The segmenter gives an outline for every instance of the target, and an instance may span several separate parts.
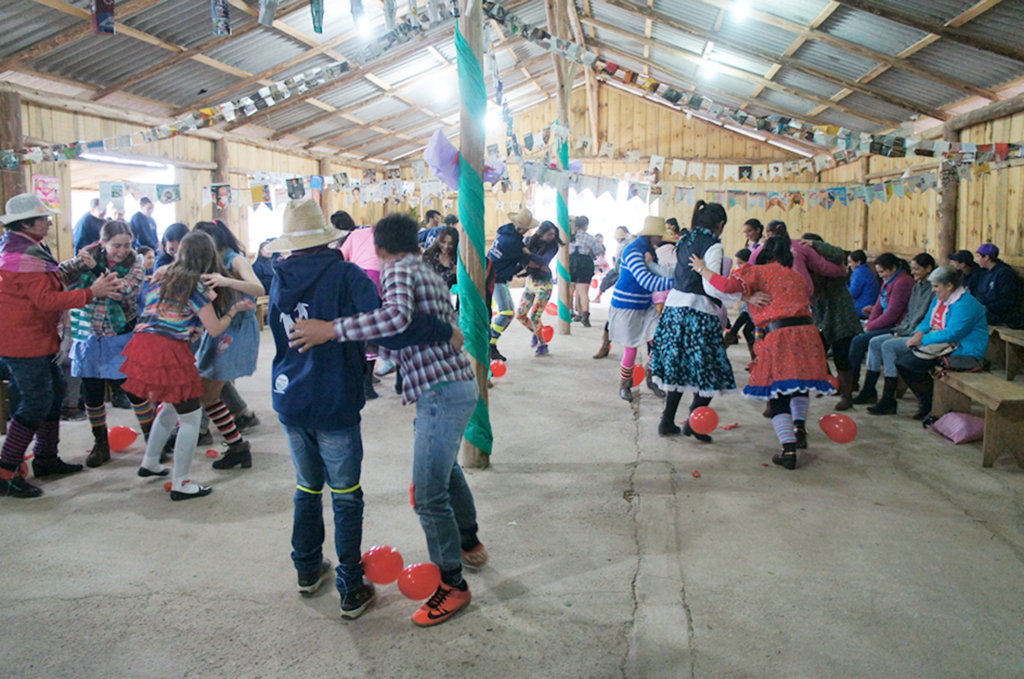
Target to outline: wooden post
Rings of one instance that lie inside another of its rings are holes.
[[[214,147],[216,168],[214,171],[214,183],[230,183],[229,141],[225,138],[215,140]],[[226,225],[231,226],[230,213],[230,208],[226,209],[219,209],[217,206],[217,196],[213,195],[214,207],[214,217],[223,221]]]
[[[598,82],[596,74],[592,69],[584,68],[584,72],[588,119],[592,139],[590,151],[591,155],[597,156],[600,145],[599,109],[598,96]],[[586,38],[574,0],[567,3],[568,16],[573,36],[576,42],[582,49],[586,49]]]
[[[326,223],[330,225],[330,217],[333,211],[332,189],[328,187],[327,178],[332,175],[332,165],[330,161],[324,157],[319,160],[319,172],[323,179],[323,188],[321,192],[321,206]]]
[[[460,157],[482,177],[484,168],[485,132],[473,117],[464,100],[460,100]],[[472,11],[466,12],[467,0],[462,0],[459,30],[482,68],[483,42],[483,20],[482,1],[471,2]],[[464,231],[460,236],[460,248],[467,248],[468,256],[462,258],[467,272],[481,297],[486,300],[486,273],[480,261],[480,253],[470,252],[474,249]],[[489,466],[490,459],[488,454],[463,437],[462,448],[462,462],[464,467],[485,468]],[[488,382],[489,364],[479,362],[470,355],[470,360],[484,404],[489,404]],[[460,232],[467,226],[460,224]]]
[[[0,149],[24,149],[21,109],[21,97],[19,93],[7,91],[0,91]],[[14,196],[28,191],[27,181],[24,168],[20,168],[16,170],[6,170],[0,171],[0,197],[4,202]]]
[[[957,246],[958,206],[959,180],[955,170],[947,171],[940,170],[940,179],[942,183],[940,190],[938,248],[937,259],[940,264],[947,262],[950,254],[956,252]],[[959,141],[960,135],[958,130],[947,127],[943,134],[944,141],[955,143]]]
[[[870,208],[865,200],[860,237],[861,241],[860,245],[861,249],[867,251],[869,242]],[[858,183],[867,186],[867,177],[869,170],[870,156],[864,156],[859,160],[858,175]]]
[[[552,59],[556,76],[557,119],[560,125],[570,127],[569,107],[570,87],[573,79],[569,75],[565,58],[552,53]],[[564,229],[561,234],[566,243],[559,248],[557,256],[560,272],[558,279],[558,295],[560,309],[567,309],[572,312],[571,282],[566,274],[570,269],[568,239]],[[565,25],[568,15],[566,0],[546,0],[546,10],[549,32],[553,35],[564,39],[568,37]],[[562,318],[560,312],[558,323],[559,334],[566,335],[571,334],[571,322]],[[568,188],[558,190],[560,198],[567,207],[569,200]],[[568,167],[563,165],[562,170],[567,171]],[[571,234],[572,225],[567,226]]]

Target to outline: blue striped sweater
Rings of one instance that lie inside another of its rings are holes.
[[[645,262],[645,256],[648,247],[646,239],[638,237],[626,247],[622,255],[619,278],[614,287],[611,303],[612,308],[645,310],[652,305],[652,293],[670,290],[673,286],[673,278],[659,276],[649,271]]]

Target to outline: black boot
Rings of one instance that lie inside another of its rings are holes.
[[[229,446],[223,457],[212,464],[213,468],[218,470],[229,469],[239,465],[243,468],[251,468],[252,462],[249,442],[244,441],[239,441]]]
[[[590,318],[590,312],[585,312],[581,314],[580,321],[583,327],[587,327],[587,328],[591,327]]]
[[[620,385],[619,394],[622,399],[629,402],[633,402],[632,385],[632,378],[628,379],[620,379]]]
[[[681,433],[681,429],[675,424],[674,420],[682,397],[682,393],[677,391],[672,391],[667,394],[665,406],[658,427],[658,435],[665,436],[677,435]]]
[[[840,400],[834,408],[837,411],[843,411],[851,409],[854,402],[852,396],[855,378],[853,372],[849,370],[839,370],[837,378],[839,385]]]
[[[878,397],[876,389],[877,382],[880,375],[878,372],[869,370],[865,375],[864,385],[852,403],[856,405],[860,405],[873,404],[877,402]]]
[[[784,443],[782,452],[776,454],[771,458],[774,464],[782,466],[788,470],[793,470],[796,468],[797,456],[796,450],[798,445],[794,443]]]
[[[892,415],[897,413],[898,403],[895,396],[898,382],[898,377],[885,377],[883,390],[883,394],[876,404],[866,410],[873,415]]]
[[[489,356],[490,360],[498,360],[504,362],[508,361],[499,351],[495,343],[490,343]]]
[[[920,421],[925,419],[930,415],[932,407],[932,392],[933,388],[932,379],[930,375],[926,373],[905,373],[904,378],[910,388],[918,399],[919,408],[913,418]]]
[[[110,460],[110,449],[108,439],[108,432],[106,426],[100,427],[93,427],[94,443],[92,450],[86,458],[86,465],[91,468],[95,468]]]
[[[371,368],[364,373],[364,392],[366,400],[370,400],[375,399],[379,396],[375,390],[373,384],[373,372]]]
[[[796,437],[795,447],[799,449],[807,449],[808,447],[807,433],[804,421],[794,420],[794,433]]]

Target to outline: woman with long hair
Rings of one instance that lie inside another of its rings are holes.
[[[239,465],[245,468],[251,467],[251,454],[248,442],[244,441],[233,414],[221,399],[221,393],[228,382],[255,373],[260,340],[258,323],[253,310],[242,310],[234,317],[230,326],[220,335],[205,332],[196,355],[204,392],[202,403],[214,425],[218,428],[228,445],[223,457],[212,464],[215,469],[229,469]],[[241,244],[222,222],[199,222],[194,230],[210,236],[217,248],[223,270],[204,274],[203,283],[214,290],[231,290],[238,296],[253,301],[263,293],[263,287],[243,253]]]
[[[569,244],[570,258],[570,299],[574,295],[578,305],[579,313],[573,313],[573,320],[579,322],[585,327],[590,327],[590,303],[589,294],[591,282],[594,276],[596,259],[603,254],[604,249],[594,236],[588,233],[589,219],[585,216],[577,216],[574,221],[574,232]]]
[[[719,275],[723,272],[724,253],[720,238],[727,221],[726,211],[721,204],[697,201],[689,231],[683,232],[676,247],[676,261],[673,289],[668,293],[655,336],[650,372],[667,393],[665,406],[657,432],[662,436],[682,433],[704,443],[711,443],[711,437],[693,432],[687,419],[682,430],[673,422],[683,393],[693,393],[690,411],[709,405],[713,397],[735,392],[736,386],[731,364],[725,349],[718,310],[724,303],[734,303],[740,299],[741,293],[723,294],[690,268],[690,256],[701,257],[707,270]]]
[[[543,221],[533,236],[525,240],[525,247],[529,255],[529,260],[526,265],[527,284],[516,313],[516,318],[532,333],[531,346],[536,348],[536,357],[545,356],[549,352],[547,344],[542,336],[541,316],[550,298],[552,290],[552,275],[549,265],[562,243],[557,226],[549,221]]]
[[[221,336],[238,315],[252,310],[255,306],[249,298],[233,302],[235,296],[229,288],[217,293],[203,281],[212,274],[223,278],[226,274],[216,245],[206,233],[194,232],[183,237],[175,263],[157,271],[148,294],[146,307],[124,352],[125,360],[121,368],[126,377],[125,390],[162,405],[155,418],[143,460],[138,472],[139,477],[166,476],[169,472],[160,465],[160,455],[177,421],[179,430],[175,444],[171,496],[174,502],[208,495],[212,489],[189,481],[189,472],[198,440],[201,415],[201,399],[205,392],[189,343],[191,332],[200,324],[212,338]]]
[[[695,254],[690,257],[692,269],[719,291],[749,295],[759,292],[767,293],[771,300],[763,306],[756,306],[752,299],[749,309],[756,326],[764,331],[764,338],[758,342],[748,384],[742,392],[746,398],[769,402],[773,427],[783,448],[782,452],[773,456],[772,461],[790,470],[797,468],[797,447],[806,447],[806,420],[809,408],[809,391],[832,395],[836,391],[828,380],[828,371],[824,348],[810,314],[810,295],[802,275],[793,269],[793,255],[788,238],[770,237],[759,251],[755,266],[740,268],[729,279],[716,274],[706,268],[706,262]]]
[[[422,258],[445,282],[446,286],[450,289],[457,284],[457,269],[459,234],[457,228],[450,226],[443,226],[440,230],[432,244],[424,251]]]
[[[883,282],[878,296],[873,305],[861,309],[867,313],[868,318],[865,328],[866,332],[853,339],[849,351],[849,362],[853,378],[859,377],[861,366],[868,352],[870,341],[875,337],[881,335],[891,335],[907,314],[911,297],[915,286],[915,281],[908,263],[894,254],[889,252],[879,255],[874,261],[874,267]]]
[[[180,223],[172,223],[164,232],[161,238],[155,268],[157,269],[170,264],[175,260],[181,241],[190,231],[187,225]]]
[[[81,378],[85,397],[85,407],[94,438],[93,448],[86,460],[86,465],[95,468],[110,460],[105,400],[108,385],[120,388],[126,378],[120,369],[124,359],[122,353],[132,337],[138,317],[138,294],[144,283],[146,276],[143,260],[132,249],[133,234],[128,223],[108,221],[102,226],[99,243],[82,249],[79,255],[93,266],[77,269],[77,279],[68,287],[72,289],[87,288],[106,273],[113,272],[121,282],[121,289],[104,300],[95,300],[83,308],[71,310],[72,344],[70,354],[72,376]],[[154,405],[145,398],[125,391],[144,434],[148,438],[154,415]]]

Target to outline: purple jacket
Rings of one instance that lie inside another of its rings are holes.
[[[897,274],[883,283],[878,299],[873,306],[866,325],[868,331],[879,329],[894,328],[899,324],[907,313],[908,305],[915,282],[912,276],[905,270],[901,269]],[[883,312],[881,301],[883,296],[887,296],[887,303],[886,308]]]
[[[791,249],[793,256],[793,270],[797,271],[804,278],[807,288],[809,298],[813,299],[815,289],[810,273],[812,272],[826,278],[846,277],[846,268],[839,264],[833,264],[820,255],[816,250],[796,240],[791,240]],[[751,251],[751,263],[753,263],[764,244],[757,244]]]

